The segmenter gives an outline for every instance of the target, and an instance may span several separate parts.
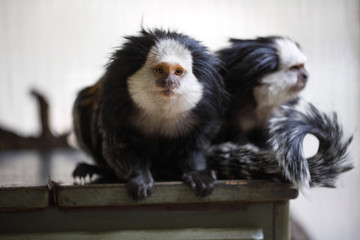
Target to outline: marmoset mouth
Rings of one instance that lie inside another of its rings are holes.
[[[299,92],[305,88],[306,86],[307,81],[301,80],[303,81],[299,81],[296,85],[291,88],[291,91],[294,92]]]
[[[167,97],[171,97],[177,94],[173,91],[171,90],[162,90],[161,92],[160,90],[160,95]]]

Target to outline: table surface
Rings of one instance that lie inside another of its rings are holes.
[[[98,239],[98,234],[113,234],[113,239],[128,239],[127,235],[142,234],[141,236],[149,236],[149,231],[160,229],[151,239],[170,239],[162,236],[168,234],[175,235],[179,228],[186,229],[192,234],[196,233],[196,229],[200,229],[199,235],[203,238],[211,230],[223,237],[212,234],[210,239],[264,239],[248,237],[259,233],[264,234],[265,239],[289,240],[289,200],[297,197],[298,191],[290,185],[261,180],[226,180],[218,181],[213,193],[209,196],[203,197],[196,197],[195,193],[188,186],[181,182],[155,182],[152,196],[140,202],[136,202],[129,198],[125,184],[121,183],[109,184],[78,184],[70,175],[78,162],[90,162],[90,159],[81,152],[69,149],[60,149],[46,152],[40,152],[32,150],[0,152],[0,218],[7,220],[0,225],[0,239],[3,233],[6,239],[27,239],[29,233],[33,234],[31,239],[65,239],[63,233],[69,234],[68,239]],[[80,234],[89,231],[95,231],[85,236]],[[226,237],[220,234],[232,234],[232,238]],[[198,239],[192,235],[191,239]]]
[[[48,185],[49,179],[63,185],[72,185],[76,183],[72,177],[71,174],[75,167],[80,162],[86,162],[91,163],[91,160],[84,154],[80,151],[73,149],[55,149],[57,150],[44,151],[30,150],[8,151],[0,152],[0,187],[15,187],[38,186]]]
[[[226,202],[224,203],[244,201],[249,202],[254,201],[258,202],[271,201],[282,201],[296,198],[299,192],[290,185],[261,180],[228,180],[218,181],[214,191],[211,195],[204,198],[196,197],[194,192],[187,186],[181,182],[155,182],[152,196],[139,203],[133,201],[128,197],[125,184],[118,183],[108,184],[90,184],[90,178],[85,183],[76,181],[72,178],[71,174],[77,163],[82,162],[92,163],[90,159],[80,151],[72,149],[59,149],[46,152],[41,152],[34,150],[13,151],[3,152],[0,153],[0,197],[0,208],[8,207],[21,208],[23,203],[30,208],[38,206],[46,207],[53,194],[48,193],[51,191],[55,192],[57,204],[62,207],[82,207],[105,206],[124,206],[158,204],[177,204]],[[43,198],[43,204],[38,203]],[[16,199],[23,199],[17,203]]]

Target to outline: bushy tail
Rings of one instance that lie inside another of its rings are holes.
[[[302,109],[293,105],[283,105],[276,114],[270,121],[268,132],[270,137],[267,143],[272,147],[269,149],[262,149],[251,144],[243,145],[239,145],[232,143],[225,143],[210,147],[207,153],[209,167],[217,169],[219,178],[228,179],[271,179],[285,182],[289,182],[301,189],[315,186],[334,187],[337,176],[342,173],[351,170],[353,166],[347,155],[347,150],[353,138],[344,139],[342,128],[338,121],[335,113],[328,115],[321,112],[310,103],[306,102]],[[303,141],[306,134],[312,134],[319,139],[319,149],[315,156],[306,159],[303,152]]]
[[[270,137],[268,141],[276,155],[277,160],[285,176],[290,182],[299,187],[319,186],[328,187],[335,187],[335,181],[338,175],[353,168],[353,166],[347,155],[347,150],[352,140],[352,137],[345,139],[342,128],[338,121],[337,114],[334,112],[329,115],[320,111],[312,104],[301,100],[301,104],[295,105],[283,105],[269,123],[269,127],[268,132]],[[319,139],[319,148],[317,153],[313,157],[306,159],[303,150],[303,143],[304,137],[308,134],[312,134]]]

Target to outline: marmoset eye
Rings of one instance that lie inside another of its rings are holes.
[[[161,66],[157,66],[153,68],[154,72],[158,74],[164,74],[165,71],[163,67]]]
[[[176,68],[175,74],[178,76],[182,76],[184,74],[184,70],[180,68],[178,68],[177,70]]]

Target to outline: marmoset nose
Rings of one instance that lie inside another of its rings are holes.
[[[164,88],[168,90],[173,90],[179,87],[180,85],[180,83],[176,76],[172,74],[169,74],[167,78],[165,79],[164,84]]]
[[[305,81],[306,82],[308,78],[309,74],[308,73],[304,68],[301,72],[301,75],[302,77]]]

